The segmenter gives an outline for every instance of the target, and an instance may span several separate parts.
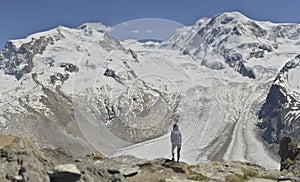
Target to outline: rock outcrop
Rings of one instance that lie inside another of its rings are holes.
[[[278,75],[275,79],[273,83],[267,96],[266,101],[263,105],[259,113],[259,117],[262,121],[260,125],[261,129],[263,129],[263,135],[264,139],[270,143],[274,143],[278,144],[283,137],[288,135],[300,140],[300,131],[299,124],[300,110],[299,93],[292,89],[291,79],[293,75],[290,73],[294,69],[298,69],[300,64],[300,55],[297,55],[291,60],[286,63],[280,71]]]
[[[7,43],[4,48],[0,53],[0,69],[4,69],[5,70],[5,74],[14,75],[16,79],[20,80],[23,75],[31,72],[34,66],[33,61],[33,57],[38,54],[42,54],[48,45],[53,44],[54,42],[63,38],[63,35],[59,33],[59,30],[58,33],[52,37],[41,36],[41,37],[37,39],[33,38],[28,42],[24,44],[23,43],[20,47],[16,47],[11,41],[7,42]]]
[[[28,139],[11,136],[0,136],[0,182],[16,181],[21,182],[60,182],[65,181],[69,182],[78,181],[82,182],[111,181],[129,181],[133,182],[146,181],[165,181],[169,182],[182,181],[272,181],[283,180],[298,181],[300,158],[298,144],[288,137],[283,138],[281,147],[279,153],[283,158],[282,167],[283,171],[268,171],[258,165],[242,162],[216,162],[202,163],[195,165],[189,165],[183,162],[178,163],[168,159],[161,158],[150,161],[136,158],[132,156],[123,156],[108,158],[97,152],[94,152],[84,157],[75,158],[60,149],[52,149],[48,148],[40,150],[33,142]],[[287,159],[292,162],[287,164]]]
[[[78,181],[80,179],[81,175],[81,173],[77,168],[75,164],[61,164],[63,165],[59,165],[55,166],[54,170],[53,171],[49,171],[48,174],[50,176],[50,180],[53,181],[57,182],[62,181],[60,182],[67,181]]]
[[[44,181],[46,182],[51,180],[47,174],[47,170],[48,162],[44,155],[37,147],[33,142],[27,139],[24,139],[12,136],[1,136],[0,139],[0,181],[4,182],[11,181]]]
[[[278,154],[280,155],[281,159],[281,170],[286,170],[288,171],[299,178],[300,181],[300,142],[297,142],[294,138],[290,137],[283,137],[280,143],[280,146]]]

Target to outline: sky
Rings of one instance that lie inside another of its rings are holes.
[[[110,26],[114,26],[127,21],[144,18],[161,18],[174,21],[184,25],[192,25],[199,19],[205,17],[210,17],[223,12],[237,11],[242,13],[250,18],[255,20],[290,23],[300,23],[300,14],[299,10],[300,4],[300,0],[207,0],[0,0],[0,49],[2,49],[8,40],[23,38],[33,33],[42,31],[57,27],[59,25],[70,27],[77,27],[83,23],[88,22],[101,22],[106,25]]]

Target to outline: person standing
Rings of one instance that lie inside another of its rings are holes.
[[[175,153],[174,152],[175,148],[177,148],[177,162],[179,162],[180,156],[180,152],[182,143],[182,139],[181,132],[180,133],[179,128],[177,124],[174,124],[173,127],[173,131],[171,132],[171,136],[172,152],[172,159],[174,162],[174,157]]]

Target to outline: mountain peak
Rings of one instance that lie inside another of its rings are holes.
[[[214,16],[210,19],[201,19],[196,22],[197,23],[185,32],[181,32],[174,36],[170,41],[174,46],[172,47],[180,47],[185,54],[190,54],[204,60],[205,65],[221,70],[225,66],[215,66],[220,64],[215,62],[218,60],[221,64],[225,63],[244,76],[251,78],[255,78],[254,72],[247,68],[246,63],[251,59],[263,58],[267,54],[278,48],[278,42],[273,37],[287,37],[290,39],[294,39],[298,36],[298,32],[286,34],[286,31],[290,32],[298,29],[297,27],[289,27],[279,28],[277,24],[265,23],[253,20],[238,12],[226,12]],[[217,56],[217,60],[209,56],[213,54]],[[207,65],[208,62],[212,62]]]
[[[214,16],[211,20],[211,22],[215,23],[219,22],[221,24],[226,24],[233,21],[236,22],[248,22],[250,19],[244,15],[238,12],[226,12],[224,13],[218,14]]]
[[[245,19],[249,19],[249,18],[245,16],[245,15],[241,13],[236,11],[231,11],[233,12],[227,12],[221,13],[215,16],[225,16],[239,18]]]

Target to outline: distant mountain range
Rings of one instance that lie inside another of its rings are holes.
[[[138,40],[139,42],[144,43],[149,42],[160,43],[165,42],[163,40],[151,39],[141,39],[143,40]]]
[[[230,12],[220,14],[208,19],[200,19],[193,25],[182,28],[166,42],[151,40],[136,41],[132,40],[118,41],[106,32],[109,28],[100,23],[87,23],[77,28],[69,28],[61,26],[51,30],[34,34],[22,39],[8,41],[0,54],[0,133],[17,135],[32,138],[41,147],[60,147],[69,151],[74,155],[83,155],[95,149],[109,156],[129,154],[144,158],[170,157],[169,133],[174,123],[178,123],[183,136],[182,160],[191,163],[213,160],[233,160],[248,161],[272,169],[280,167],[276,148],[281,138],[286,135],[291,135],[300,140],[300,79],[300,24],[282,24],[254,21],[237,12]]]

